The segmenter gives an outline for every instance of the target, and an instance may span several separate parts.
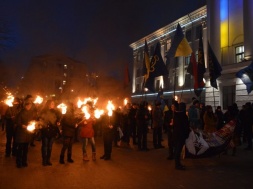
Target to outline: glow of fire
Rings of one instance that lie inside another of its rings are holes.
[[[112,105],[112,101],[109,100],[107,105],[108,115],[108,116],[112,116],[113,111],[115,108],[113,104]]]
[[[5,104],[9,106],[10,107],[14,106],[13,105],[14,97],[15,96],[11,95],[11,93],[6,94],[8,95],[6,100],[4,100]]]
[[[178,96],[173,97],[175,98],[175,101],[178,101]]]
[[[104,114],[104,110],[102,110],[96,109],[94,112],[95,119],[96,117],[97,119],[100,118],[101,115]]]
[[[67,108],[67,106],[63,103],[60,104],[56,107],[60,109],[61,109],[62,113],[62,114],[66,114]]]
[[[90,113],[88,111],[88,107],[87,106],[83,106],[82,109],[83,114],[84,112],[84,117],[87,119],[91,118],[90,117]]]
[[[31,132],[35,130],[35,121],[31,121],[31,123],[30,121],[27,127],[27,130]]]
[[[128,99],[126,97],[124,100],[124,105],[127,105],[128,101]]]
[[[34,101],[34,103],[41,104],[43,102],[43,98],[39,96],[38,95]]]
[[[97,102],[98,98],[92,99],[94,98],[89,97],[87,98],[86,98],[82,101],[79,99],[77,103],[77,107],[79,108],[83,105],[87,104],[88,100],[89,101],[93,103],[93,107]]]

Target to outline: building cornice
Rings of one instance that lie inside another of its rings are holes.
[[[147,42],[147,43],[151,43],[156,40],[161,39],[167,36],[171,33],[175,31],[178,23],[182,26],[180,27],[184,27],[200,20],[200,19],[204,19],[207,15],[207,10],[206,6],[204,6],[200,8],[189,14],[182,17],[175,21],[156,31],[150,34],[131,44],[130,45],[130,46],[134,51],[138,49],[143,47],[145,43],[145,38]]]

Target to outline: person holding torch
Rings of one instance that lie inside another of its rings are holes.
[[[67,162],[72,163],[74,162],[72,158],[72,147],[75,137],[75,132],[77,125],[77,120],[74,115],[74,108],[73,103],[68,103],[68,105],[66,109],[66,113],[64,114],[63,115],[61,121],[61,125],[63,141],[62,149],[61,150],[59,163],[62,164],[63,164],[65,163],[64,158],[65,152],[67,149]]]
[[[52,100],[48,100],[45,105],[45,108],[43,108],[40,114],[40,119],[42,127],[41,130],[41,136],[42,144],[41,148],[42,158],[42,165],[45,166],[51,166],[52,164],[50,160],[52,149],[55,137],[59,134],[60,118],[61,117],[60,112],[56,109],[55,104],[56,103]]]
[[[17,168],[26,167],[28,166],[27,162],[28,146],[32,139],[34,128],[35,130],[35,120],[37,120],[37,114],[32,109],[32,103],[26,100],[24,103],[24,107],[17,116],[17,120],[16,125],[17,123],[16,134],[17,153],[16,156],[16,164]]]

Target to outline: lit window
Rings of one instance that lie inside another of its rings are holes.
[[[235,53],[236,63],[241,62],[244,60],[244,46],[239,46],[235,48]]]
[[[63,85],[67,84],[66,83],[65,79],[63,82]]]

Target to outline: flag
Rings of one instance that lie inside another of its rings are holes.
[[[253,60],[250,65],[247,67],[241,70],[236,73],[236,77],[240,78],[242,81],[246,86],[246,87],[248,94],[253,90],[253,82],[252,84],[253,78]]]
[[[192,52],[189,65],[187,69],[187,72],[191,74],[193,76],[194,80],[194,91],[196,95],[197,96],[199,97],[205,85],[204,81],[203,81],[205,70],[204,54],[203,50],[202,33],[200,33],[199,41],[198,56],[198,64],[196,61],[195,54]]]
[[[191,55],[192,50],[187,40],[184,35],[181,27],[179,23],[177,26],[177,27],[174,38],[172,42],[171,46],[166,56],[167,58],[167,59],[171,57],[188,56],[190,53]]]
[[[148,49],[148,46],[145,38],[144,56],[143,67],[143,73],[145,82],[149,76],[150,60]]]
[[[124,88],[126,88],[130,83],[130,78],[128,66],[126,64],[124,72]]]
[[[219,76],[221,76],[221,73],[222,69],[212,49],[208,41],[208,54],[209,66],[209,70],[210,82],[211,86],[217,89],[218,89],[217,82],[218,81],[216,81]]]
[[[195,95],[199,97],[202,91],[202,89],[200,85],[199,87],[198,78],[198,67],[195,56],[194,52],[193,51],[190,58],[190,61],[189,65],[187,69],[187,72],[191,74],[193,76],[194,80],[194,89]]]
[[[205,64],[204,55],[203,45],[202,36],[202,31],[201,29],[199,40],[198,56],[198,86],[199,88],[203,88],[205,85],[204,80],[203,82],[204,77],[204,73],[206,72]]]
[[[149,89],[150,91],[155,92],[154,85],[155,77],[157,77],[163,75],[167,75],[168,73],[167,69],[162,58],[161,53],[161,49],[159,41],[156,45],[153,57],[152,58],[150,63],[150,67],[148,68],[149,72],[149,76],[146,81],[145,83],[145,87]]]

